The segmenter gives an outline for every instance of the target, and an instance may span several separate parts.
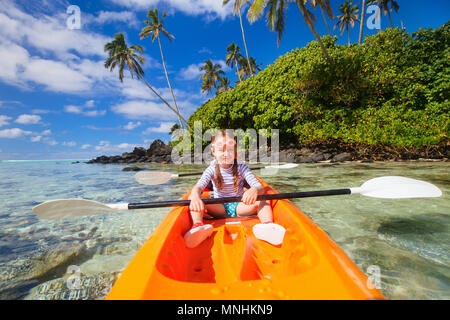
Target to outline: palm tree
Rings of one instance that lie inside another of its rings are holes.
[[[205,64],[198,69],[201,71],[205,71],[205,73],[199,77],[199,80],[203,80],[201,87],[202,93],[206,93],[204,92],[210,93],[212,89],[213,88],[218,89],[218,87],[217,83],[222,77],[225,73],[222,69],[221,71],[222,66],[219,64],[213,64],[213,63],[210,58],[209,60],[205,61]]]
[[[120,81],[123,82],[124,76],[124,68],[127,67],[132,78],[135,76],[139,79],[164,103],[185,123],[187,128],[190,130],[190,128],[183,117],[144,80],[144,72],[140,64],[145,64],[145,59],[135,52],[142,54],[144,50],[141,46],[135,45],[128,47],[125,41],[124,35],[122,33],[118,33],[112,41],[105,44],[104,49],[109,55],[104,64],[104,66],[112,72],[117,65],[118,67]]]
[[[164,69],[169,88],[170,89],[174,104],[176,110],[179,111],[174,95],[168,75],[164,57],[160,39],[160,35],[161,33],[169,39],[170,43],[174,37],[174,36],[164,29],[163,21],[167,13],[164,10],[161,21],[159,18],[157,9],[152,10],[148,10],[147,17],[151,19],[142,21],[148,25],[141,29],[141,33],[139,35],[141,40],[151,35],[152,42],[157,38],[161,54]],[[183,128],[182,120],[179,117],[180,127]]]
[[[278,35],[277,41],[277,45],[279,45],[285,26],[285,11],[288,6],[288,2],[295,2],[301,12],[305,22],[314,35],[321,48],[323,54],[331,65],[331,57],[330,57],[314,26],[316,18],[305,6],[307,0],[254,0],[254,1],[249,10],[247,16],[250,22],[254,22],[261,17],[264,11],[265,7],[268,7],[267,20],[270,29],[276,31]]]
[[[394,27],[393,24],[392,18],[391,17],[390,12],[393,8],[397,13],[399,9],[399,6],[397,2],[393,0],[379,0],[375,1],[370,1],[370,3],[377,3],[384,15],[388,15],[392,29]],[[390,9],[389,7],[390,5]]]
[[[232,89],[230,85],[230,81],[229,79],[225,77],[221,77],[219,80],[219,85],[217,93],[227,92],[228,91]]]
[[[332,11],[331,4],[330,6],[329,0],[311,0],[311,5],[313,9],[316,9],[317,5],[319,5],[320,10],[322,14],[327,29],[330,36],[332,36],[331,32],[328,25],[324,12],[325,9],[325,11],[331,20],[334,20],[334,15]]]
[[[245,64],[241,64],[241,66],[240,71],[241,69],[244,76],[245,77],[247,77],[251,75],[252,74],[256,74],[257,71],[261,71],[260,65],[258,65],[256,64],[256,60],[252,57],[249,58],[250,62],[250,70]]]
[[[339,11],[343,14],[337,17],[338,20],[334,28],[338,25],[342,36],[345,29],[347,30],[348,34],[348,46],[350,46],[350,34],[349,25],[350,23],[353,28],[354,26],[355,20],[359,21],[357,13],[359,9],[357,5],[353,5],[352,1],[348,2],[348,0],[345,0],[345,3],[339,6]]]
[[[233,13],[234,15],[238,14],[239,16],[241,29],[243,38],[244,46],[246,54],[248,64],[250,67],[250,64],[247,46],[246,43],[245,35],[243,26],[241,12],[240,8],[241,8],[243,4],[244,4],[249,1],[247,0],[234,0],[234,6]],[[223,0],[223,4],[222,5],[224,6],[229,3],[230,0]]]
[[[358,44],[361,44],[363,35],[364,23],[365,18],[366,0],[362,0],[362,4],[361,19],[360,28]]]
[[[236,72],[241,83],[242,79],[238,71],[239,69],[238,61],[240,61],[245,58],[240,54],[240,48],[233,43],[232,43],[227,47],[226,64],[232,68],[236,67],[237,71],[238,72]]]

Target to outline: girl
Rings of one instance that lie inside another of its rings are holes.
[[[237,147],[236,142],[232,136],[227,134],[225,130],[221,130],[212,137],[212,145],[211,152],[215,159],[204,172],[202,176],[193,188],[189,197],[191,201],[189,208],[193,223],[192,227],[184,236],[186,246],[190,248],[195,247],[212,234],[214,228],[209,224],[203,224],[203,213],[207,211],[209,215],[217,218],[234,217],[238,216],[241,217],[249,216],[257,213],[261,223],[254,226],[253,231],[256,238],[266,241],[274,245],[281,244],[286,230],[280,225],[273,223],[273,219],[272,210],[269,202],[264,200],[260,201],[256,201],[258,194],[264,193],[264,188],[245,164],[237,160]],[[214,198],[242,196],[242,202],[205,205],[201,197],[203,190],[212,180],[214,193]],[[244,181],[251,187],[244,192]]]

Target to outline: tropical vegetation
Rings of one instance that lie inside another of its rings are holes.
[[[450,48],[450,22],[437,29],[422,29],[411,34],[398,28],[390,28],[375,35],[366,37],[363,44],[341,45],[336,43],[337,37],[323,36],[321,40],[332,60],[332,64],[323,56],[320,44],[313,41],[303,48],[294,50],[278,58],[274,63],[231,90],[218,95],[201,106],[189,119],[190,126],[199,119],[203,122],[203,129],[216,128],[231,128],[280,129],[281,142],[305,143],[314,140],[332,138],[369,144],[381,143],[405,147],[435,144],[449,137],[450,107]]]
[[[157,9],[149,10],[140,35],[141,39],[151,36],[152,41],[158,39],[164,70],[173,101],[173,107],[145,80],[142,65],[146,60],[142,57],[143,47],[135,45],[128,46],[122,33],[116,34],[115,39],[104,46],[108,56],[104,66],[112,71],[118,68],[119,78],[123,82],[125,67],[129,70],[131,78],[137,77],[179,117],[179,123],[173,126],[172,131],[185,126],[190,132],[195,121],[202,120],[204,130],[211,128],[232,128],[279,129],[282,142],[306,143],[329,138],[350,142],[370,144],[380,143],[405,147],[435,144],[448,139],[450,102],[449,23],[435,30],[427,29],[408,34],[404,29],[391,28],[362,40],[366,6],[377,4],[384,15],[388,15],[393,28],[391,12],[400,10],[395,0],[363,0],[361,11],[353,1],[345,0],[339,8],[340,14],[335,18],[328,0],[233,0],[233,13],[239,16],[245,57],[237,44],[232,43],[224,50],[226,64],[235,71],[237,78],[233,89],[231,80],[226,77],[221,65],[208,58],[200,68],[201,74],[199,78],[202,92],[208,94],[215,90],[216,96],[205,103],[186,121],[180,114],[170,82],[164,58],[160,37],[164,34],[171,42],[175,37],[164,28],[165,11],[160,19]],[[311,42],[305,47],[285,54],[263,70],[248,53],[242,20],[243,6],[248,3],[247,18],[252,23],[265,14],[269,29],[278,32],[278,45],[286,28],[285,17],[290,2],[295,3],[316,40]],[[320,37],[314,26],[316,19],[312,11],[319,7],[329,35]],[[346,46],[337,44],[338,36],[332,36],[327,20],[331,20],[341,33],[347,31],[348,42]],[[360,21],[358,44],[350,44],[350,27],[354,27]],[[223,5],[227,5],[231,0],[223,0]]]

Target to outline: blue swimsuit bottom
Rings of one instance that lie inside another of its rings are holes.
[[[228,203],[223,203],[223,204],[225,208],[227,217],[237,217],[236,212],[236,208],[239,203],[240,202],[232,202]],[[210,192],[209,194],[209,198],[214,198],[214,196],[213,192]]]

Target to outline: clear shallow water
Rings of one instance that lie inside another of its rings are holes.
[[[122,270],[170,209],[166,208],[130,211],[116,214],[42,222],[31,213],[32,207],[45,200],[69,198],[84,198],[106,203],[155,201],[179,199],[199,177],[180,178],[160,186],[142,186],[133,181],[134,172],[123,172],[124,165],[74,164],[67,162],[0,163],[0,298],[5,299],[60,299],[103,298],[120,270]],[[444,162],[391,162],[387,163],[303,164],[294,169],[281,170],[275,175],[262,177],[280,192],[304,191],[356,187],[374,177],[393,175],[405,176],[430,182],[438,186],[443,192],[442,198],[393,200],[368,198],[356,195],[308,198],[293,201],[337,243],[365,273],[370,266],[378,266],[381,276],[381,290],[389,299],[450,299],[450,203],[449,199],[450,183],[449,164]],[[85,291],[72,296],[63,289],[74,274],[68,271],[69,266],[77,266]],[[203,167],[150,164],[146,166],[156,170],[176,172],[201,172]]]

